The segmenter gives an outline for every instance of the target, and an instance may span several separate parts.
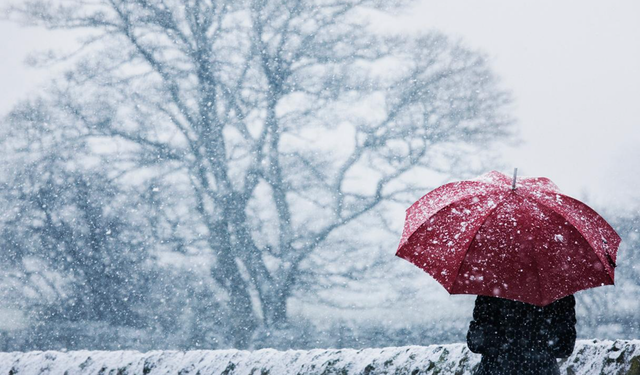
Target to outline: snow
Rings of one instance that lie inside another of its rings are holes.
[[[40,7],[40,1],[4,0],[15,4],[4,19],[63,32],[82,23],[86,47],[72,53],[48,51],[30,58],[33,67],[70,63],[52,77],[49,86],[15,106],[0,126],[0,272],[0,346],[6,350],[81,349],[295,348],[332,345],[357,347],[441,343],[461,339],[472,310],[472,299],[450,298],[446,291],[511,296],[522,290],[536,296],[530,280],[554,287],[580,275],[597,288],[616,279],[616,287],[581,293],[579,319],[588,337],[638,339],[637,311],[639,304],[637,214],[618,222],[629,242],[618,261],[616,233],[604,231],[589,208],[561,193],[549,179],[512,178],[497,172],[439,187],[440,197],[427,194],[406,211],[410,224],[402,235],[404,243],[416,231],[425,232],[405,254],[422,270],[405,268],[392,256],[406,205],[442,182],[501,164],[497,147],[516,141],[516,116],[511,116],[511,90],[503,88],[484,54],[436,31],[392,37],[368,32],[357,1],[313,1],[292,9],[289,1],[259,2],[229,1],[229,12],[217,12],[216,0],[185,8],[188,1],[102,1],[64,0],[72,6]],[[321,351],[317,359],[306,352],[229,352],[226,362],[220,352],[31,352],[3,358],[11,366],[33,366],[32,372],[55,372],[71,363],[79,374],[93,366],[100,372],[173,372],[172,365],[194,372],[201,365],[232,364],[219,371],[253,373],[254,365],[275,373],[333,367],[343,364],[350,372],[397,368],[399,361],[371,348],[374,352]],[[447,350],[453,367],[466,363],[450,349],[418,349],[419,366],[429,366]],[[500,245],[490,256],[466,257],[472,243]],[[505,198],[528,191],[527,213],[504,203]],[[498,234],[477,230],[496,218]],[[369,3],[380,11],[405,1]],[[434,216],[450,206],[452,218],[434,220]],[[499,195],[490,194],[493,180],[504,186]],[[421,270],[429,271],[446,289],[434,290],[435,281]],[[587,247],[586,240],[597,254],[580,258]],[[604,359],[615,362],[622,357],[614,350]],[[486,284],[486,292],[476,293],[471,287]],[[509,279],[524,280],[521,288]]]
[[[228,375],[261,374],[279,375],[294,374],[416,374],[471,374],[481,357],[470,352],[464,343],[443,345],[355,349],[323,349],[278,351],[270,348],[254,351],[228,350],[168,351],[152,351],[144,353],[136,351],[72,351],[68,352],[46,351],[0,353],[0,374],[65,374],[69,375],[92,374],[222,374]],[[563,373],[580,374],[637,374],[640,369],[640,340],[579,340],[571,357],[560,362]]]

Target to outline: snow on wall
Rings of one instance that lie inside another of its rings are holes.
[[[161,374],[269,375],[308,374],[327,375],[334,374],[345,375],[360,374],[364,375],[391,374],[470,374],[479,361],[480,356],[470,352],[464,344],[396,347],[369,349],[325,349],[280,351],[269,349],[254,351],[225,350],[205,351],[153,351],[142,353],[135,351],[79,351],[61,352],[53,351],[0,353],[0,375],[14,375],[59,374],[63,375],[96,374],[104,375]],[[571,357],[561,362],[562,374],[629,374],[640,375],[640,340],[619,340],[613,341],[579,340]]]

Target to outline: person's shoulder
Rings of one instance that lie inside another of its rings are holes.
[[[476,303],[495,303],[500,301],[501,299],[497,297],[481,295],[478,295],[476,299]]]
[[[573,294],[566,296],[559,299],[555,301],[549,305],[548,306],[552,308],[570,308],[575,307],[576,301],[575,303],[575,298]]]
[[[507,304],[512,301],[510,301],[502,298],[491,296],[478,295],[476,299],[476,303],[475,301],[476,306],[499,307],[501,307]]]
[[[555,302],[566,304],[571,304],[575,305],[575,298],[573,294],[572,294],[562,298]]]

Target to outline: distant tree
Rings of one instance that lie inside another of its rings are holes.
[[[127,213],[127,207],[121,204],[127,195],[98,171],[74,167],[80,160],[56,147],[63,133],[51,128],[28,126],[31,120],[40,121],[43,114],[34,106],[26,105],[12,112],[13,128],[11,132],[4,132],[2,159],[10,164],[4,166],[8,172],[0,178],[0,197],[2,212],[0,219],[0,240],[3,295],[9,296],[14,308],[21,307],[27,314],[27,319],[59,329],[61,324],[83,324],[92,321],[127,327],[142,326],[142,318],[135,309],[144,301],[148,258],[145,241],[141,232],[135,230],[136,223]],[[42,348],[57,340],[49,331],[31,338],[32,345]],[[68,145],[70,138],[61,142]],[[78,154],[84,154],[78,147]]]
[[[640,327],[637,316],[637,312],[640,307],[636,297],[640,292],[640,270],[637,266],[640,260],[640,211],[631,207],[638,207],[637,202],[630,202],[629,206],[631,210],[622,214],[609,210],[603,209],[604,216],[618,233],[622,240],[617,255],[615,273],[615,285],[602,287],[578,293],[576,307],[580,313],[578,323],[580,327],[578,332],[584,337],[606,338],[610,339],[621,338],[637,338]]]
[[[15,3],[9,12],[11,19],[52,29],[84,29],[88,36],[75,54],[45,59],[41,63],[63,60],[75,62],[43,105],[61,111],[67,120],[54,123],[56,127],[73,127],[90,146],[92,155],[110,160],[99,166],[126,183],[135,180],[142,185],[160,182],[169,189],[166,197],[177,203],[169,216],[160,206],[158,225],[179,226],[184,243],[209,254],[211,275],[231,311],[231,333],[235,347],[248,347],[257,328],[276,329],[287,323],[287,301],[305,284],[320,282],[323,272],[310,272],[326,250],[327,241],[352,224],[407,195],[426,189],[405,178],[421,169],[448,174],[469,172],[491,144],[510,139],[512,120],[504,111],[510,97],[496,86],[496,78],[481,55],[435,32],[411,37],[374,35],[359,11],[367,7],[387,10],[402,3],[367,0],[95,0],[33,0]],[[336,246],[349,246],[346,237],[341,237]]]
[[[57,116],[65,112],[43,106],[41,100],[23,102],[5,118],[11,125],[0,132],[3,147],[0,157],[5,163],[0,170],[0,270],[0,292],[6,309],[23,310],[28,326],[0,337],[1,350],[66,349],[113,349],[124,348],[153,349],[159,345],[185,349],[201,346],[213,347],[229,345],[221,319],[225,319],[227,310],[219,302],[205,275],[192,267],[176,266],[167,269],[158,258],[168,251],[182,252],[185,244],[172,227],[158,222],[158,206],[166,204],[158,184],[151,180],[140,193],[132,187],[116,183],[107,174],[108,169],[96,168],[86,137],[78,137],[73,126],[56,126],[66,118]],[[136,342],[136,336],[145,336],[144,342]]]

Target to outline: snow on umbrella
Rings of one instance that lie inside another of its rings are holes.
[[[511,178],[493,170],[475,179],[446,184],[426,194],[407,209],[404,229],[396,255],[411,262],[431,275],[452,294],[468,294],[494,296],[543,306],[578,291],[603,285],[613,285],[617,250],[621,238],[604,219],[584,203],[560,193],[556,185],[547,178]]]

